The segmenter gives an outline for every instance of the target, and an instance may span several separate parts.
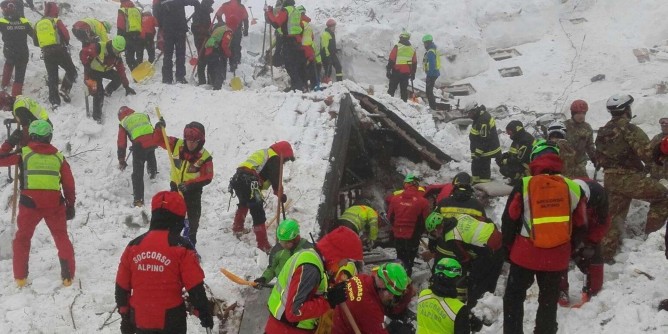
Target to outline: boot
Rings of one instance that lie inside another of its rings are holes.
[[[27,284],[27,278],[22,278],[24,279],[15,279],[16,284],[18,288],[22,288],[26,286]]]
[[[604,275],[603,264],[590,264],[588,268],[588,276],[587,280],[588,284],[588,288],[591,295],[595,295],[602,289]]]
[[[12,96],[15,97],[22,94],[23,83],[17,83],[15,82],[12,86]]]
[[[248,207],[242,206],[238,206],[237,211],[236,211],[233,223],[233,228],[232,228],[234,235],[243,233],[245,219],[249,210]]]
[[[567,291],[560,291],[559,294],[558,304],[563,307],[569,307],[570,305],[570,299],[569,295]]]
[[[266,253],[270,251],[272,246],[269,243],[267,237],[266,229],[266,225],[264,223],[260,225],[253,226],[253,230],[255,234],[256,237],[257,247]]]

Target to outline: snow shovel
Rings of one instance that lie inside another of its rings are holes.
[[[230,82],[230,85],[233,91],[238,91],[242,90],[243,86],[243,84],[241,80],[237,75],[236,77],[236,69],[233,73],[233,77]]]
[[[411,84],[412,96],[411,98],[412,102],[419,103],[417,94],[415,92],[414,86],[414,82],[415,81],[411,80]]]
[[[257,23],[257,19],[254,16],[252,12],[252,7],[250,6],[247,7],[249,8],[251,15],[251,20],[250,25],[255,25]]]
[[[233,282],[238,284],[240,285],[244,285],[248,286],[255,287],[259,284],[258,283],[246,280],[245,280],[237,275],[229,271],[223,267],[220,267],[220,272]]]
[[[142,83],[147,80],[151,78],[155,73],[155,69],[154,65],[155,65],[162,55],[161,51],[156,58],[153,63],[147,61],[143,62],[137,66],[131,71],[131,75],[135,82]]]

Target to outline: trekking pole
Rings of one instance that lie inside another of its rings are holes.
[[[13,179],[11,173],[11,166],[8,166],[8,170],[7,183],[9,183],[13,181]],[[9,140],[9,138],[11,134],[11,124],[9,123],[5,124],[5,125],[7,129],[7,137]]]

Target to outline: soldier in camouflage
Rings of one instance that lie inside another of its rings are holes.
[[[554,122],[547,127],[547,140],[556,144],[560,151],[559,155],[563,163],[563,166],[561,174],[569,178],[574,178],[578,167],[578,157],[574,148],[567,140],[567,132],[566,128],[562,122]]]
[[[668,164],[664,163],[660,165],[656,163],[652,163],[650,173],[651,177],[658,180],[663,179],[668,180]],[[650,147],[654,148],[658,145],[664,137],[668,135],[668,117],[664,117],[659,120],[659,124],[661,125],[661,133],[657,134],[650,142]]]
[[[568,171],[569,174],[563,173],[569,177],[588,177],[585,167],[588,159],[596,166],[597,166],[593,136],[593,130],[590,124],[585,121],[586,113],[588,110],[588,104],[583,100],[576,100],[572,102],[570,109],[571,111],[571,118],[565,122],[566,132],[566,139],[575,150],[576,164],[572,169]]]
[[[526,131],[521,121],[513,120],[506,127],[506,132],[510,137],[513,142],[510,147],[508,152],[503,153],[500,158],[496,160],[497,164],[500,168],[500,172],[503,176],[511,179],[509,184],[519,184],[522,178],[530,175],[528,165],[530,161],[530,154],[533,146],[534,138],[530,133]]]
[[[664,224],[668,215],[668,189],[658,182],[646,176],[644,163],[650,165],[653,160],[653,154],[648,137],[642,129],[630,123],[631,115],[631,105],[635,99],[629,95],[613,95],[607,102],[607,107],[613,118],[604,126],[600,128],[595,142],[596,146],[596,159],[598,163],[605,171],[605,187],[609,194],[610,212],[612,219],[612,225],[602,243],[603,258],[607,261],[612,260],[618,249],[620,243],[625,221],[632,198],[649,202],[650,206],[645,227],[645,233],[649,233],[659,230]]]

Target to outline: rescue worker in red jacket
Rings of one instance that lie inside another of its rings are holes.
[[[36,120],[29,125],[30,142],[18,153],[6,155],[0,159],[0,166],[18,165],[21,172],[21,191],[19,199],[19,211],[17,221],[17,230],[13,242],[13,269],[15,281],[18,287],[23,287],[27,284],[29,256],[31,245],[31,239],[38,223],[44,219],[51,233],[58,251],[58,256],[61,268],[61,277],[63,285],[70,286],[75,274],[75,260],[73,247],[68,235],[66,220],[72,220],[75,215],[75,184],[70,167],[63,155],[55,147],[50,144],[52,137],[52,127],[50,123],[44,120]]]
[[[279,183],[281,167],[280,163],[284,163],[295,160],[292,147],[288,141],[280,141],[273,144],[268,148],[256,151],[239,165],[234,175],[231,179],[228,190],[235,193],[239,201],[235,215],[232,229],[234,234],[238,236],[244,232],[244,222],[249,210],[253,221],[253,230],[256,237],[257,247],[266,252],[272,248],[267,239],[265,223],[266,215],[263,206],[264,201],[261,191],[271,186],[275,195],[279,196],[279,187],[283,187]],[[287,200],[287,195],[283,192],[280,199],[284,204]]]
[[[232,57],[230,59],[230,71],[234,73],[241,59],[241,44],[242,36],[248,36],[249,22],[248,17],[248,13],[245,6],[241,4],[241,0],[229,0],[221,5],[215,15],[218,21],[218,22],[225,22],[228,27],[232,30],[233,34],[231,42]],[[225,15],[225,20],[223,21],[222,16]]]
[[[147,52],[148,62],[153,63],[155,60],[155,40],[156,30],[159,25],[157,20],[152,14],[150,10],[146,9],[142,14],[142,25],[140,37],[140,43],[139,50],[137,53],[137,64],[143,63],[144,57],[144,50]]]
[[[0,110],[11,111],[14,117],[13,119],[6,119],[2,122],[7,126],[13,123],[18,123],[18,126],[0,147],[0,154],[9,153],[16,145],[26,146],[30,139],[28,130],[31,123],[36,120],[44,120],[52,124],[45,108],[41,106],[38,102],[28,96],[20,95],[15,97],[0,91]]]
[[[582,290],[582,301],[587,302],[591,296],[595,296],[602,289],[604,274],[604,263],[601,253],[601,249],[600,242],[606,234],[611,224],[611,218],[609,215],[609,205],[607,192],[597,181],[587,178],[572,179],[582,188],[583,194],[586,199],[587,207],[586,211],[588,224],[586,237],[582,245],[578,245],[577,249],[573,253],[572,257],[578,267],[587,277],[585,285]],[[570,306],[569,293],[568,273],[566,270],[561,277],[559,304],[563,306]]]
[[[303,67],[305,63],[304,54],[302,48],[302,38],[303,26],[302,21],[310,22],[310,18],[307,17],[296,8],[294,0],[284,0],[282,9],[275,15],[272,6],[267,6],[265,10],[265,18],[274,28],[281,32],[283,42],[283,52],[285,67],[290,77],[290,85],[289,90],[297,90],[304,91],[306,87],[303,81]]]
[[[220,90],[226,78],[227,66],[228,63],[233,57],[231,46],[231,42],[233,38],[233,31],[229,28],[227,24],[223,22],[217,23],[212,31],[211,35],[206,41],[204,54],[207,72],[210,82],[213,87],[213,90]],[[235,17],[232,17],[228,20],[234,22]]]
[[[401,194],[395,195],[390,199],[388,209],[387,215],[392,226],[394,241],[398,259],[402,261],[409,276],[412,274],[412,269],[418,250],[421,237],[425,230],[424,225],[424,221],[430,213],[430,205],[428,200],[423,197],[423,193],[418,190],[418,181],[413,176],[413,174],[408,174],[404,181],[404,190]]]
[[[86,47],[90,44],[99,42],[105,44],[109,39],[108,33],[111,33],[111,23],[107,21],[102,21],[92,18],[85,18],[74,23],[72,27],[72,34],[82,43],[82,47]]]
[[[59,79],[58,68],[61,67],[65,70],[65,75],[61,83],[60,92],[63,96],[63,101],[70,103],[69,93],[77,76],[77,71],[68,50],[70,37],[67,28],[58,17],[59,11],[57,3],[53,2],[46,2],[44,5],[44,17],[34,25],[35,35],[34,43],[42,49],[43,58],[47,73],[47,85],[49,89],[49,102],[54,106],[59,106],[61,102],[58,87]]]
[[[415,295],[415,290],[410,286],[411,280],[409,275],[400,263],[386,263],[381,265],[370,274],[358,274],[347,281],[345,303],[350,310],[361,333],[370,334],[386,334],[390,333],[384,326],[384,319],[386,315],[391,316],[390,312],[396,306],[406,293],[412,292],[411,297]],[[353,329],[341,308],[337,306],[335,310],[332,334],[354,334]]]
[[[411,46],[410,39],[411,35],[405,31],[400,34],[398,43],[393,48],[390,54],[386,68],[386,75],[389,80],[388,94],[393,96],[398,86],[400,90],[401,99],[406,102],[408,98],[408,86],[409,80],[414,80],[417,67],[417,61],[415,49]]]
[[[328,281],[332,280],[341,267],[352,261],[360,262],[363,258],[363,252],[361,240],[351,229],[340,227],[327,234],[315,244],[314,249],[306,249],[293,254],[279,274],[276,284],[272,290],[267,303],[270,313],[265,326],[265,334],[294,334],[315,333],[318,318],[331,309],[344,302],[346,298],[346,282],[342,282],[328,288]]]
[[[201,199],[203,187],[211,183],[214,173],[214,168],[211,154],[204,148],[205,140],[205,128],[201,123],[193,121],[186,125],[183,131],[183,139],[169,136],[168,140],[171,150],[175,168],[172,168],[170,175],[170,188],[174,191],[178,191],[183,195],[187,209],[187,218],[184,234],[195,246],[197,242],[197,235],[201,214]],[[165,149],[165,143],[161,133],[161,128],[165,127],[165,122],[162,118],[155,124],[154,139],[155,143]]]
[[[126,106],[122,106],[118,112],[119,126],[117,140],[117,155],[119,164],[119,168],[122,172],[127,167],[126,154],[127,142],[129,138],[132,145],[130,149],[132,156],[132,183],[134,199],[133,204],[136,208],[144,206],[144,183],[143,179],[144,173],[144,165],[146,164],[150,179],[154,179],[157,173],[157,166],[155,154],[156,143],[154,137],[154,130],[149,117],[146,113],[139,113]]]
[[[143,51],[141,37],[140,37],[142,30],[142,15],[141,10],[134,5],[133,1],[129,0],[121,0],[116,22],[117,28],[117,35],[125,37],[126,43],[125,54],[127,63],[130,70],[134,69],[138,64],[139,53]]]
[[[204,286],[204,272],[200,266],[194,249],[185,238],[179,236],[186,212],[186,206],[180,194],[176,192],[160,191],[153,197],[151,205],[152,214],[149,231],[132,240],[125,249],[121,257],[116,277],[115,299],[121,318],[121,334],[140,333],[164,333],[183,334],[187,333],[186,308],[182,295],[183,288],[188,292],[188,299],[198,315],[202,327],[213,328],[213,320]]]
[[[12,1],[7,0],[0,2],[0,6],[4,18],[0,18],[0,33],[2,34],[3,46],[3,53],[5,60],[3,68],[1,85],[3,92],[7,90],[10,84],[12,77],[12,73],[14,73],[14,81],[11,90],[13,96],[21,95],[26,71],[29,58],[29,51],[27,41],[28,35],[34,42],[34,35],[32,27],[29,20],[19,15],[16,5]]]
[[[586,199],[581,194],[581,187],[571,180],[559,175],[562,169],[562,164],[556,145],[539,140],[533,147],[530,157],[531,161],[529,165],[531,176],[521,178],[509,196],[502,218],[503,245],[509,253],[510,269],[504,297],[504,334],[523,333],[523,311],[526,292],[536,278],[539,288],[538,305],[534,333],[556,333],[558,329],[556,317],[561,275],[568,267],[572,249],[580,244],[586,228]]]
[[[102,110],[105,96],[110,96],[122,84],[125,89],[126,95],[135,95],[136,93],[130,86],[125,71],[125,67],[120,53],[125,50],[126,44],[124,37],[120,36],[116,36],[105,44],[97,43],[93,43],[82,49],[80,55],[80,59],[84,67],[84,78],[89,94],[93,96],[93,119],[102,124]],[[103,85],[103,79],[110,79],[111,81],[105,88]]]

